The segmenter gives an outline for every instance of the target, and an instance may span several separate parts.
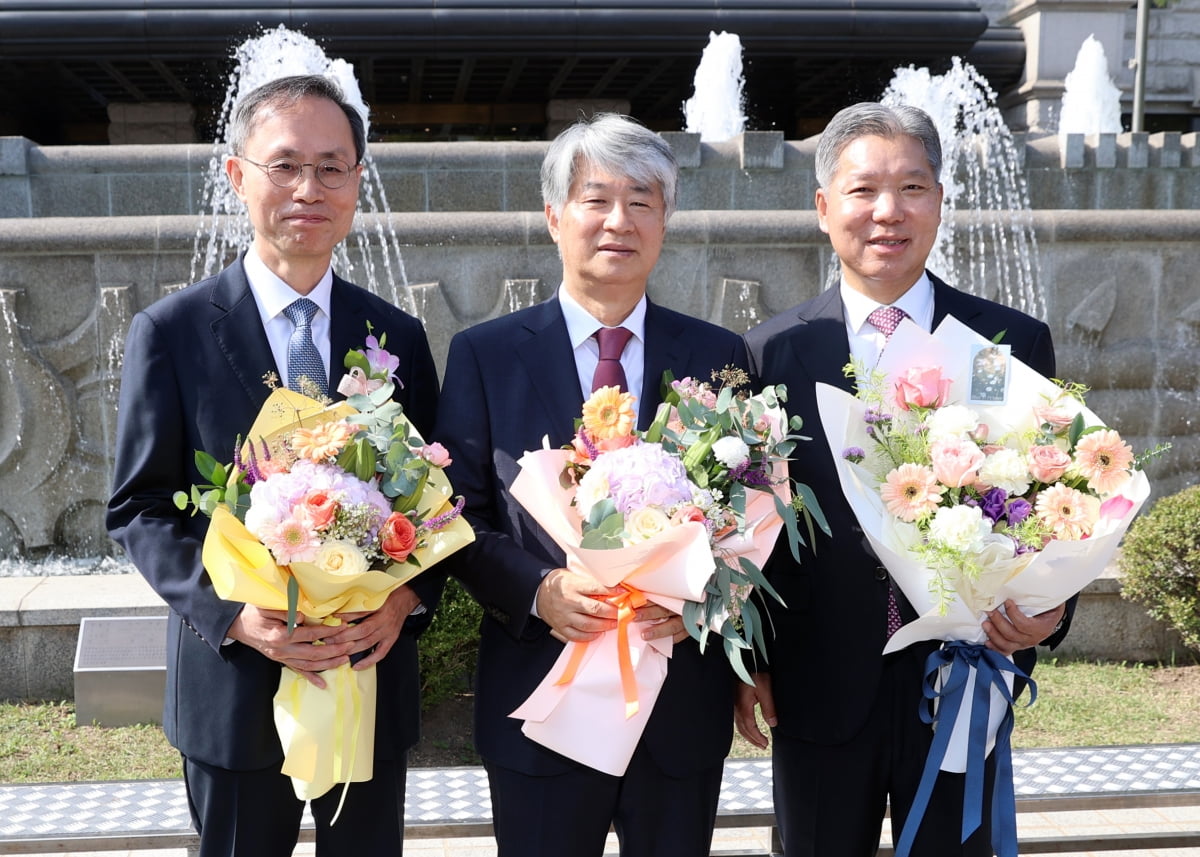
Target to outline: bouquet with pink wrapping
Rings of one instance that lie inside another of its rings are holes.
[[[984,647],[983,618],[1010,599],[1029,617],[1060,605],[1101,573],[1150,490],[1141,462],[1126,443],[1083,404],[1084,389],[1047,380],[1012,356],[1005,345],[987,341],[950,316],[930,335],[907,320],[896,329],[874,372],[856,366],[858,396],[819,383],[817,401],[844,492],[874,550],[919,615],[890,638],[884,652],[897,651],[923,639],[947,641],[926,666],[935,708],[929,719],[939,724],[921,788],[930,787],[939,769],[967,773],[969,806],[964,806],[964,839],[979,825],[984,758],[995,749],[999,754],[995,799],[1003,804],[992,841],[1001,857],[1015,853],[1011,769],[1006,769],[1014,676],[1029,679],[1008,659]],[[906,854],[923,812],[921,790],[896,852]]]
[[[534,741],[596,769],[618,776],[624,773],[668,672],[672,641],[645,641],[630,628],[635,610],[649,600],[682,615],[687,629],[703,648],[718,634],[733,668],[749,683],[742,653],[762,649],[760,613],[749,594],[756,588],[775,595],[759,571],[785,526],[794,551],[801,542],[798,510],[807,522],[825,524],[808,488],[790,484],[785,463],[798,438],[786,432],[782,388],[769,388],[756,396],[737,395],[734,387],[747,381],[743,372],[728,369],[715,375],[719,388],[689,380],[664,379],[668,391],[650,429],[636,433],[632,395],[610,387],[600,389],[587,401],[572,447],[526,453],[511,492],[564,551],[568,568],[617,589],[618,627],[592,643],[568,643],[551,672],[513,716],[524,720],[523,732]]]

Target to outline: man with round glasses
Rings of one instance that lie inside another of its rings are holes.
[[[352,174],[350,165],[344,161],[336,159],[327,159],[315,164],[303,164],[293,158],[285,157],[277,158],[266,164],[257,162],[244,157],[240,160],[253,164],[264,171],[272,183],[281,188],[292,188],[302,181],[305,168],[311,167],[318,181],[325,187],[332,190],[339,189],[346,185]],[[361,165],[354,167],[355,174],[361,173]]]
[[[218,275],[168,296],[134,316],[127,338],[120,398],[113,491],[107,521],[110,532],[171,609],[168,636],[168,679],[163,721],[167,737],[181,753],[192,821],[200,835],[200,857],[291,857],[304,806],[281,771],[282,752],[274,725],[272,701],[284,666],[323,687],[321,673],[360,655],[356,669],[378,664],[378,703],[373,778],[351,784],[333,826],[342,790],[338,787],[311,802],[320,857],[402,853],[407,749],[417,742],[420,716],[416,637],[427,624],[441,588],[432,574],[397,589],[377,612],[344,617],[358,622],[339,627],[301,625],[288,634],[285,614],[218,599],[200,558],[208,518],[176,510],[171,495],[200,480],[193,464],[194,449],[227,461],[271,392],[264,378],[319,396],[335,389],[346,351],[362,347],[372,331],[399,360],[396,399],[421,433],[432,431],[437,402],[438,378],[421,322],[332,272],[332,251],[349,233],[356,209],[365,139],[364,119],[332,82],[320,76],[297,76],[266,83],[241,100],[231,120],[226,173],[250,217],[254,233],[251,247]]]

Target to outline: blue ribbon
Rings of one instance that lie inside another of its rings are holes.
[[[1016,817],[1010,739],[1013,726],[1012,706],[1014,701],[1004,677],[1005,671],[1026,680],[1030,688],[1030,705],[1036,698],[1036,685],[1031,678],[1003,655],[982,645],[953,641],[931,654],[926,661],[923,694],[930,704],[922,704],[920,714],[923,721],[936,727],[919,786],[895,849],[895,857],[908,857],[926,810],[964,700],[968,679],[973,669],[976,674],[971,704],[960,842],[965,842],[981,825],[984,797],[984,777],[991,688],[995,687],[1009,704],[997,732],[994,748],[996,771],[991,810],[992,846],[997,857],[1017,857]],[[950,665],[949,675],[938,690],[938,677],[945,665]]]

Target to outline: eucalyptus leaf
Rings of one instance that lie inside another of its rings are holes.
[[[299,585],[297,580],[294,575],[289,574],[287,582],[287,629],[289,634],[293,631],[296,626],[298,602],[299,598]]]

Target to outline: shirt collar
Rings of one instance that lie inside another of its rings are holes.
[[[589,313],[564,289],[560,287],[558,291],[559,300],[571,343],[572,349],[576,349],[590,338],[602,324]],[[644,342],[645,322],[647,299],[644,293],[631,312],[619,325],[629,330],[639,341]]]
[[[891,306],[901,309],[919,325],[929,331],[933,316],[933,288],[927,272],[923,272],[920,278],[898,299]],[[861,333],[870,313],[883,305],[849,286],[843,277],[840,284],[840,294],[845,310],[847,324],[850,330]]]
[[[244,256],[243,264],[247,279],[262,311],[264,319],[268,320],[280,315],[284,309],[300,296],[295,290],[270,270],[251,246]],[[306,296],[317,304],[326,317],[330,317],[330,308],[332,284],[332,264],[311,292]]]

